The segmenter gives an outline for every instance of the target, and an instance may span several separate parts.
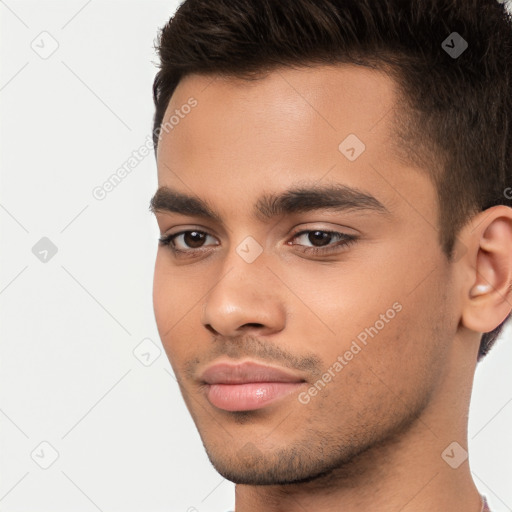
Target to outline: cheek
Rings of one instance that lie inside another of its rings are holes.
[[[330,382],[324,387],[316,385],[319,390],[311,400],[310,409],[303,409],[311,428],[316,428],[319,421],[330,422],[331,427],[341,426],[343,432],[373,430],[377,424],[384,429],[427,403],[442,378],[443,368],[447,360],[443,344],[444,324],[440,314],[436,320],[434,308],[427,312],[420,303],[402,300],[402,309],[396,308],[395,314],[387,323],[379,318],[380,313],[386,313],[386,309],[374,304],[363,313],[354,309],[353,314],[358,314],[357,321],[363,328],[354,328],[351,318],[336,330],[338,337],[334,343],[322,343],[323,372]]]
[[[446,289],[446,277],[439,271],[431,272],[432,264],[428,267],[420,263],[413,266],[410,261],[407,265],[392,263],[379,268],[368,266],[366,275],[347,272],[312,280],[308,277],[299,284],[297,280],[294,289],[304,302],[297,306],[294,331],[301,332],[300,338],[319,353],[327,370],[341,357],[346,377],[350,374],[357,379],[369,376],[373,372],[382,380],[381,384],[397,388],[397,393],[411,387],[428,386],[442,366],[442,359],[449,347],[446,339],[450,334],[450,311],[443,297]],[[318,318],[305,311],[304,304],[312,311],[318,312]]]
[[[451,312],[443,295],[441,276],[433,275],[412,293],[408,290],[388,295],[380,308],[372,309],[374,314],[366,320],[368,325],[361,332],[369,335],[361,353],[365,362],[384,388],[388,389],[394,396],[408,397],[412,399],[415,395],[425,395],[432,391],[440,380],[448,359],[452,326]],[[385,306],[394,299],[400,309],[387,323],[376,321],[376,313],[385,313]]]
[[[192,297],[188,297],[191,286],[187,287],[183,280],[178,278],[179,274],[176,270],[170,270],[169,264],[166,264],[164,256],[158,255],[155,266],[153,285],[153,306],[155,319],[161,340],[166,350],[171,347],[171,340],[177,340],[176,332],[187,322],[187,316],[193,315],[192,306],[197,299],[197,297],[194,301]]]
[[[160,330],[164,330],[168,329],[178,322],[185,321],[189,310],[191,314],[195,303],[197,303],[203,293],[196,278],[189,278],[186,272],[179,267],[175,267],[169,264],[167,254],[165,254],[165,249],[160,248],[155,264],[153,283],[153,304],[156,322]]]
[[[170,327],[172,318],[171,320],[169,313],[172,309],[173,294],[170,293],[171,287],[171,280],[166,271],[165,272],[165,267],[162,263],[162,259],[158,253],[156,260],[153,279],[153,306],[155,318],[161,338],[164,331]],[[161,249],[159,249],[160,254]]]
[[[292,275],[293,270],[284,271],[283,280],[291,284],[294,295],[287,298],[291,321],[289,327],[294,330],[297,328],[304,333],[303,339],[309,339],[315,349],[335,357],[349,349],[352,341],[358,339],[362,347],[366,341],[381,338],[383,334],[390,331],[390,326],[399,321],[403,308],[400,300],[402,293],[400,288],[384,282],[377,276],[370,278],[363,273],[340,265],[336,267],[315,269],[311,272],[304,272],[299,279]],[[319,336],[325,341],[320,345],[314,342]],[[291,272],[288,277],[285,272]]]
[[[175,373],[181,361],[192,360],[197,356],[197,351],[200,344],[200,337],[211,336],[204,328],[201,334],[201,299],[205,294],[208,288],[207,283],[202,284],[205,280],[199,276],[194,277],[188,274],[178,267],[173,267],[167,262],[165,253],[158,255],[155,265],[153,284],[153,306],[155,319],[161,342]]]

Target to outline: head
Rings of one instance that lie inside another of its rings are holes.
[[[165,243],[159,247],[155,270],[154,305],[159,333],[189,409],[215,468],[232,481],[263,484],[300,482],[326,474],[374,447],[407,432],[426,411],[439,409],[459,377],[469,389],[471,373],[460,371],[485,356],[510,316],[512,233],[512,25],[503,5],[495,1],[437,0],[426,2],[323,0],[186,0],[162,30],[158,43],[161,66],[154,83],[154,136],[160,189],[151,202]],[[210,404],[202,374],[213,361],[242,361],[252,359],[286,369],[301,382],[284,398],[259,410],[231,411]],[[463,49],[455,31],[469,44]]]

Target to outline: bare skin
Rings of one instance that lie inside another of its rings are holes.
[[[249,83],[234,79],[192,75],[181,81],[170,101],[164,122],[192,96],[198,104],[167,132],[162,132],[157,155],[158,185],[205,200],[217,218],[157,209],[155,213],[162,236],[200,230],[204,237],[177,236],[173,241],[183,253],[174,254],[169,246],[159,247],[155,268],[153,300],[158,331],[184,397],[214,468],[236,484],[236,512],[359,511],[400,512],[480,512],[481,500],[462,450],[467,449],[467,416],[481,333],[495,329],[512,309],[512,208],[497,206],[473,217],[458,236],[462,255],[450,264],[438,243],[436,191],[425,170],[399,159],[392,150],[390,113],[399,98],[394,82],[382,72],[347,65],[275,70],[263,79]],[[293,392],[257,410],[229,411],[214,406],[207,397],[200,373],[214,361],[241,362],[250,360],[285,369],[303,381]],[[384,208],[297,211],[267,218],[253,216],[253,207],[263,194],[277,194],[298,186],[344,185],[373,196]],[[351,133],[367,146],[352,162],[338,146]],[[330,253],[308,253],[326,238]],[[250,263],[236,249],[262,252]],[[357,237],[343,247],[343,234]],[[373,327],[364,344],[359,340]],[[324,231],[342,233],[330,238]]]

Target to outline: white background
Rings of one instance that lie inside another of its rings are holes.
[[[158,231],[147,205],[157,186],[155,160],[152,152],[102,201],[93,198],[92,190],[106,181],[147,139],[152,129],[153,106],[151,92],[157,58],[153,48],[157,31],[177,9],[177,1],[8,1],[0,2],[1,44],[0,95],[1,108],[0,261],[1,365],[0,380],[0,510],[6,512],[180,511],[223,512],[234,507],[234,488],[210,466],[194,425],[186,409],[159,340],[152,309],[151,290]],[[469,425],[471,465],[478,488],[488,496],[493,512],[512,511],[512,332],[510,328],[477,371]],[[45,263],[36,258],[31,249],[43,237],[50,238],[58,252]],[[152,339],[154,356],[161,354],[150,366],[143,365],[132,352],[146,338]],[[31,46],[39,45],[40,52],[58,43],[57,51],[44,60]],[[56,461],[46,470],[38,465],[50,462],[51,448],[41,442],[47,442],[59,453]]]

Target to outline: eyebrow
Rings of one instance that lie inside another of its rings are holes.
[[[340,184],[318,185],[294,187],[278,194],[274,193],[265,193],[259,197],[253,208],[253,217],[258,220],[264,222],[283,215],[321,210],[326,210],[335,212],[358,211],[367,211],[387,215],[391,215],[389,210],[377,199],[370,194],[355,188]],[[222,223],[221,215],[206,201],[200,198],[180,192],[169,187],[164,186],[159,188],[151,200],[149,208],[151,212],[171,212],[186,215],[200,217]]]

